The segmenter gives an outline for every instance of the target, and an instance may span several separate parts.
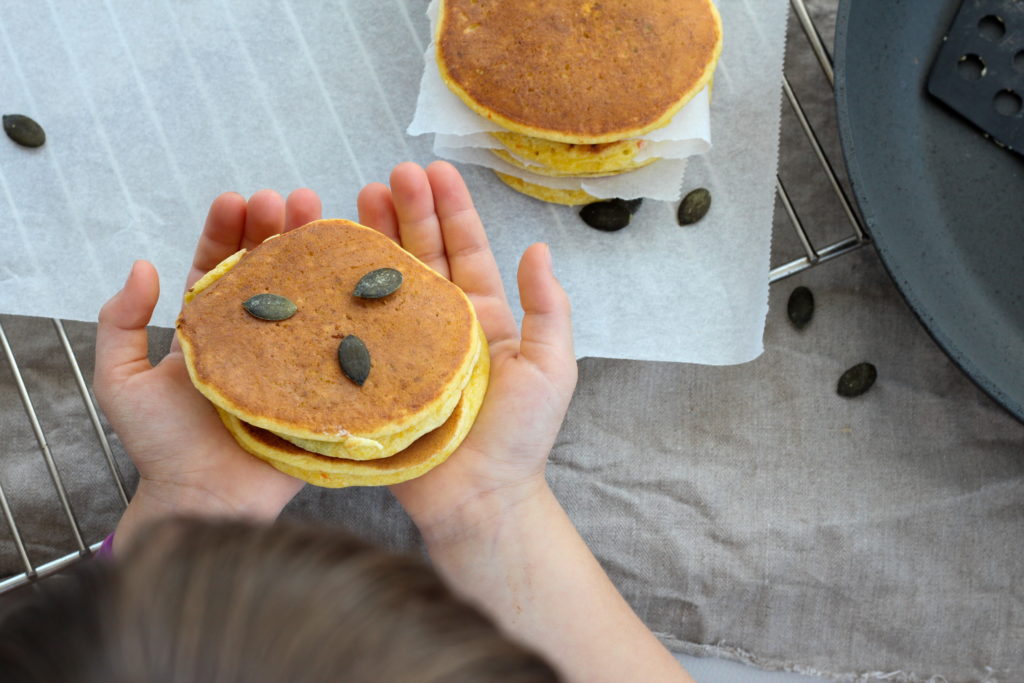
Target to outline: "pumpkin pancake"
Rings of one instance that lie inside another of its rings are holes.
[[[574,172],[568,172],[556,170],[549,167],[532,164],[503,149],[491,149],[490,151],[498,158],[513,166],[532,173],[552,177],[598,178],[616,175],[641,168],[658,160],[656,156],[637,163],[627,162],[620,168],[607,168],[603,171],[589,172],[580,171]]]
[[[285,473],[321,487],[336,488],[351,486],[378,486],[394,484],[420,476],[444,462],[461,443],[474,422],[487,389],[490,359],[486,344],[454,411],[444,424],[420,437],[405,449],[392,457],[369,461],[352,461],[310,453],[268,431],[253,426],[222,410],[218,410],[223,422],[242,448]]]
[[[639,136],[667,124],[676,112],[707,85],[721,51],[722,35],[721,20],[712,0],[441,0],[435,39],[440,75],[450,89],[475,112],[511,132],[568,143],[606,143]]]
[[[615,174],[639,168],[657,159],[652,158],[639,162],[635,161],[636,156],[648,143],[643,140],[634,139],[600,144],[572,144],[541,139],[510,132],[495,132],[490,134],[503,145],[504,149],[492,150],[498,157],[522,169],[548,176],[568,176],[597,177]]]
[[[597,198],[582,190],[558,189],[535,184],[514,176],[495,171],[499,179],[513,189],[532,198],[551,203],[573,206],[599,201]]]
[[[339,452],[358,457],[380,457],[390,436],[416,437],[436,428],[449,418],[480,355],[481,342],[472,305],[462,291],[379,232],[346,220],[320,220],[268,240],[252,250],[233,255],[196,284],[188,294],[177,324],[177,334],[193,384],[216,406],[243,421],[285,437],[343,444]],[[343,375],[338,358],[339,343],[348,335],[358,336],[370,351],[371,371],[361,387]],[[381,267],[400,270],[404,280],[396,292],[377,300],[354,297],[356,283],[366,274]],[[290,318],[272,322],[251,316],[241,304],[253,296],[266,293],[287,297],[298,309]]]

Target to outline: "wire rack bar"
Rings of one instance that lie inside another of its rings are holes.
[[[0,508],[2,508],[3,515],[12,534],[19,557],[25,569],[24,575],[30,577],[35,575],[35,571],[28,557],[26,549],[19,530],[10,508],[7,498],[2,486],[0,484]]]
[[[73,552],[50,562],[46,563],[31,571],[13,576],[0,582],[0,594],[57,572],[77,562],[85,556],[93,555],[102,545],[102,540],[93,544],[84,552]]]
[[[854,234],[817,250],[797,213],[781,179],[777,177],[776,193],[805,251],[805,256],[776,267],[770,271],[769,282],[774,283],[803,271],[813,266],[854,251],[870,242],[859,217],[852,205],[839,179],[786,75],[782,74],[783,91],[845,214]],[[834,74],[831,58],[808,11],[804,0],[791,0],[790,4],[799,21],[809,44],[832,89],[834,89]]]
[[[825,46],[820,34],[810,16],[804,0],[791,0],[791,6],[799,21],[812,50],[832,88],[834,89],[834,75],[832,59]]]
[[[83,541],[80,527],[70,505],[65,488],[49,448],[44,434],[2,324],[0,322],[0,343],[6,356],[22,402],[27,414],[52,481],[55,487],[62,507],[71,527],[80,554],[87,555],[87,547]]]
[[[858,239],[866,240],[866,235],[858,217],[829,160],[821,145],[816,133],[807,118],[803,108],[796,96],[787,77],[783,75],[782,79],[784,92],[820,164],[828,179],[833,190],[843,209],[846,216]]]
[[[77,358],[70,344],[62,320],[54,318],[52,322],[65,352],[77,384],[79,391],[100,444],[123,506],[127,508],[128,498],[123,480],[115,462],[114,457],[104,430],[100,421],[97,410],[80,368]]]

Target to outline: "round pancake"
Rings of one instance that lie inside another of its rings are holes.
[[[454,0],[441,0],[435,40],[439,73],[449,88],[476,113],[513,132],[569,143],[604,143],[635,137],[665,125],[678,110],[708,83],[722,49],[721,17],[711,0]]]
[[[655,159],[637,163],[633,160],[647,144],[644,140],[633,139],[601,144],[572,144],[541,139],[510,132],[496,132],[490,134],[499,141],[506,150],[492,150],[497,156],[525,170],[551,176],[594,176],[609,175],[635,169]]]
[[[467,382],[480,350],[474,310],[463,292],[379,232],[348,221],[322,219],[269,240],[250,251],[233,255],[191,289],[178,320],[177,333],[193,383],[213,404],[251,424],[293,437],[346,443],[357,449],[381,450],[380,439],[416,427],[421,435],[447,420],[446,406],[453,406]],[[371,354],[372,369],[362,388],[342,375],[337,352],[341,338],[351,334],[361,337]],[[355,285],[364,274],[384,266],[401,270],[405,280],[397,292],[373,301],[352,296]],[[255,294],[269,292],[285,296],[299,307],[290,319],[272,322],[257,319],[246,312],[241,304]]]
[[[364,462],[346,460],[310,453],[268,431],[252,426],[218,408],[222,421],[242,448],[285,473],[320,487],[337,488],[351,486],[377,486],[394,484],[420,476],[445,461],[464,439],[475,419],[486,392],[489,374],[490,358],[485,342],[478,361],[454,411],[444,424],[419,438],[399,453],[389,458]]]
[[[582,190],[572,190],[551,188],[528,182],[514,176],[495,171],[497,177],[510,187],[521,193],[539,200],[551,203],[573,206],[592,203],[601,200]]]

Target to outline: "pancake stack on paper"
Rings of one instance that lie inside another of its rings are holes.
[[[472,305],[463,292],[382,234],[347,220],[320,220],[268,240],[252,250],[238,252],[202,278],[187,294],[176,330],[193,384],[216,406],[226,427],[244,449],[284,472],[320,486],[386,485],[417,477],[443,462],[463,440],[473,423],[487,388],[490,356]]]
[[[498,173],[505,182],[521,192],[551,202],[578,204],[594,200],[587,192],[528,181],[540,178],[598,178],[630,172],[659,161],[645,135],[669,124],[682,107],[708,86],[722,48],[721,18],[711,0],[440,0],[435,39],[437,62],[442,80],[471,110],[505,130],[491,134],[498,143],[491,153],[526,174]]]

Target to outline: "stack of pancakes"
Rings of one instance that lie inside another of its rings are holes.
[[[647,143],[641,136],[665,125],[695,95],[708,85],[722,49],[721,20],[712,0],[441,0],[435,40],[440,75],[447,85],[473,111],[507,130],[493,135],[502,146],[492,151],[501,159],[521,169],[543,176],[587,178],[621,174],[657,161],[656,157],[637,158]],[[568,204],[586,203],[595,199],[583,191],[555,189],[499,173],[501,179],[522,193],[547,201]]]
[[[375,230],[344,220],[320,220],[268,240],[251,251],[241,250],[217,266],[190,289],[177,322],[177,334],[193,384],[216,406],[226,426],[243,449],[291,475],[320,486],[386,485],[417,477],[443,462],[468,434],[486,391],[490,356],[473,307],[460,289]],[[348,378],[339,363],[339,343],[351,334],[360,338],[369,352],[372,367],[362,386]],[[401,272],[402,286],[384,298],[368,299],[353,295],[362,276],[384,267]],[[258,294],[274,294],[291,300],[297,312],[282,321],[261,320],[245,310],[243,303]]]

